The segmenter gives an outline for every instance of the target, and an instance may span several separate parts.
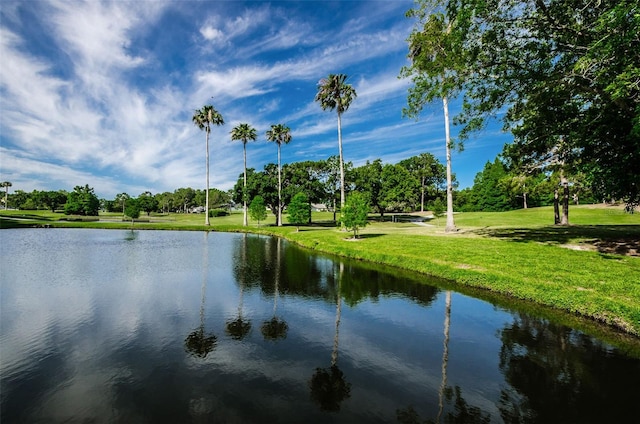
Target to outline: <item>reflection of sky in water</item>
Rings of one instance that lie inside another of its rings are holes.
[[[282,283],[275,314],[289,324],[286,338],[276,341],[264,340],[259,327],[274,314],[275,267],[266,264],[241,294],[232,258],[242,257],[242,243],[253,242],[253,250],[245,251],[269,261],[277,255],[276,243],[238,234],[99,230],[3,230],[1,248],[1,348],[3,416],[34,421],[94,420],[98,422],[185,422],[197,417],[215,416],[221,422],[297,422],[302,418],[308,421],[359,422],[395,421],[397,410],[412,405],[423,419],[435,417],[441,376],[445,295],[435,290],[420,304],[400,293],[361,298],[350,307],[346,301],[342,302],[337,363],[351,386],[350,398],[343,402],[340,413],[322,413],[310,399],[309,380],[317,367],[329,368],[335,335],[336,305],[326,299],[292,292]],[[506,383],[499,365],[500,331],[514,321],[514,316],[487,303],[453,293],[447,383],[461,388],[465,401],[501,422],[497,402]],[[295,281],[290,271],[306,260],[315,265],[316,273],[303,274],[318,291],[331,291],[337,268],[326,258],[309,258],[284,242],[278,255],[294,259],[280,267],[280,279]],[[202,284],[205,283],[204,332],[218,336],[215,349],[204,358],[193,357],[185,351],[184,339],[201,325]],[[240,307],[243,318],[251,321],[252,331],[240,342],[225,334],[225,323],[238,317]],[[357,278],[358,269],[349,266],[350,278]]]

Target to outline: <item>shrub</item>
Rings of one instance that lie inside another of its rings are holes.
[[[217,217],[228,216],[229,214],[229,212],[223,209],[213,209],[209,210],[209,217]]]

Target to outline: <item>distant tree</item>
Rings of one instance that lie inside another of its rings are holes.
[[[493,212],[510,210],[512,207],[507,191],[503,188],[501,182],[507,175],[506,169],[503,163],[497,158],[492,162],[487,162],[481,172],[476,175],[473,188],[474,196],[477,201],[476,210]]]
[[[247,179],[246,174],[247,170],[246,153],[246,146],[248,141],[255,141],[257,138],[257,131],[247,123],[242,123],[235,126],[231,132],[231,139],[241,141],[243,142],[244,175],[243,200],[243,225],[248,226],[246,185]]]
[[[29,198],[29,194],[21,190],[15,190],[13,194],[9,195],[7,202],[17,209],[25,209],[24,205]]]
[[[340,202],[341,210],[344,206],[345,202],[345,174],[342,141],[341,120],[342,114],[347,111],[351,103],[357,96],[355,89],[349,84],[346,83],[347,75],[343,74],[329,74],[326,79],[321,79],[318,84],[318,91],[314,100],[319,102],[323,110],[336,110],[338,119],[338,134],[339,156],[340,180],[340,190],[341,188]]]
[[[419,181],[420,187],[420,212],[424,211],[425,202],[430,199],[427,198],[429,192],[434,192],[434,198],[437,191],[438,186],[442,181],[446,181],[446,167],[439,162],[431,153],[423,153],[401,161],[398,164],[404,167]]]
[[[192,118],[193,123],[201,130],[204,130],[206,134],[206,184],[205,221],[205,225],[210,225],[210,220],[208,211],[209,209],[209,138],[211,130],[211,125],[219,126],[225,124],[222,115],[211,105],[205,105],[202,109],[196,110]]]
[[[126,193],[120,193],[118,194],[117,194],[114,201],[118,204],[120,205],[122,211],[123,217],[125,214],[125,208],[127,200],[131,197]]]
[[[367,200],[373,210],[379,213],[381,217],[384,216],[385,206],[383,203],[382,182],[382,175],[383,165],[381,159],[376,159],[372,162],[367,161],[365,165],[355,168],[352,173],[354,184],[354,189],[367,198]]]
[[[281,216],[283,207],[282,200],[282,188],[281,165],[281,144],[288,144],[291,140],[291,132],[289,127],[283,124],[275,124],[271,125],[271,129],[266,132],[267,141],[272,141],[276,143],[278,147],[278,200],[279,198],[278,206],[277,225],[282,226],[282,216]]]
[[[307,195],[310,209],[312,203],[317,203],[321,202],[327,198],[324,185],[321,180],[323,173],[323,162],[305,161],[287,164],[283,166],[283,173],[284,177],[283,184],[284,196],[291,199],[297,193],[302,192]],[[309,223],[311,223],[311,216],[309,216]]]
[[[288,207],[288,219],[290,223],[295,224],[298,232],[299,230],[299,226],[309,221],[311,213],[308,197],[305,193],[301,192],[294,195]]]
[[[186,214],[191,206],[192,206],[196,196],[196,191],[192,188],[188,187],[186,188],[180,188],[175,190],[173,195],[176,206],[180,205],[179,209]]]
[[[412,211],[416,208],[418,199],[417,195],[420,185],[419,181],[404,167],[398,164],[395,165],[387,164],[382,167],[381,181],[382,179],[381,199],[381,203],[386,210],[391,211]]]
[[[169,192],[164,192],[162,193],[158,193],[154,196],[158,202],[159,207],[162,213],[167,213],[175,208],[174,202],[174,194]]]
[[[125,215],[131,219],[132,227],[133,227],[135,219],[139,218],[141,210],[140,203],[139,199],[130,198],[127,202],[125,209]]]
[[[39,197],[40,202],[52,212],[65,204],[67,200],[67,193],[62,190],[58,191],[46,191],[40,192]]]
[[[148,217],[151,212],[156,212],[158,209],[158,203],[156,199],[151,192],[147,191],[139,196],[137,200],[138,205],[141,211],[147,212]]]
[[[249,214],[252,219],[257,221],[260,227],[260,221],[264,221],[266,218],[266,209],[263,197],[258,195],[254,197],[249,207]]]
[[[210,208],[228,209],[231,200],[231,196],[229,192],[227,192],[214,188],[213,188],[209,190],[210,192]]]
[[[365,227],[368,223],[367,219],[370,207],[365,196],[355,190],[349,196],[342,212],[342,223],[347,230],[353,231],[354,235],[354,238],[358,238],[359,232],[360,229]]]
[[[340,175],[339,156],[331,156],[326,160],[320,162],[319,180],[323,184],[325,196],[322,202],[326,204],[328,208],[333,211],[333,220],[336,221],[337,202],[340,200]],[[344,165],[345,173],[351,173],[353,166],[351,162],[346,162]]]
[[[6,188],[5,189],[4,204],[4,209],[6,210],[8,206],[8,192],[10,187],[12,187],[12,183],[8,181],[3,181],[5,182],[0,183],[0,187]]]
[[[68,194],[64,209],[65,214],[70,215],[68,214],[91,216],[98,216],[100,206],[100,202],[93,189],[87,185],[83,186],[75,186],[73,192]]]

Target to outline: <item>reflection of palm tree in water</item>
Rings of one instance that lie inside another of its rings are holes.
[[[445,311],[444,332],[443,353],[442,362],[442,378],[439,390],[439,407],[436,419],[436,423],[440,423],[444,405],[444,393],[446,388],[447,378],[448,349],[450,325],[451,305],[451,291],[446,291],[446,298]]]
[[[203,272],[201,294],[200,321],[200,326],[186,337],[185,342],[185,349],[194,356],[204,358],[215,348],[217,337],[212,333],[206,334],[204,326],[204,309],[206,293],[206,285],[208,277],[208,232],[205,232],[205,239],[203,257]]]
[[[453,397],[454,407],[454,413],[449,412],[444,417],[445,423],[488,424],[491,422],[491,415],[474,406],[470,406],[463,397],[462,390],[459,386],[451,387],[447,387],[447,369],[449,352],[448,347],[450,336],[451,304],[451,291],[447,291],[445,305],[444,335],[442,363],[441,367],[442,375],[441,383],[439,389],[439,393],[438,412],[435,421],[429,420],[423,422],[425,423],[440,424],[443,416],[445,396],[449,402]],[[397,421],[403,424],[419,424],[422,422],[418,414],[410,405],[406,410],[397,410]]]
[[[261,329],[264,339],[274,341],[286,338],[288,327],[287,323],[283,320],[277,317],[277,302],[279,294],[280,264],[281,239],[278,237],[276,248],[275,284],[274,293],[274,298],[273,317],[269,320],[264,321]]]
[[[344,269],[344,265],[341,261],[339,275],[337,281],[336,317],[335,324],[335,332],[333,348],[331,358],[331,366],[327,369],[317,368],[310,381],[311,397],[319,405],[322,410],[333,411],[338,411],[342,401],[350,397],[350,392],[351,384],[347,382],[342,371],[337,367],[339,332],[339,327],[341,316],[341,296],[340,291],[342,276]]]
[[[246,280],[246,271],[247,265],[246,250],[247,252],[246,239],[247,235],[246,232],[243,236],[242,265],[242,272],[241,281],[239,282],[240,288],[240,296],[238,310],[238,319],[227,321],[226,327],[226,331],[229,336],[236,340],[242,340],[250,331],[252,326],[250,321],[244,319],[242,315],[243,305],[243,297],[244,287]]]

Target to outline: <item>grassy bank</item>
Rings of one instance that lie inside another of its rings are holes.
[[[211,231],[249,231],[280,236],[313,250],[400,267],[450,280],[454,287],[480,289],[487,294],[498,293],[604,323],[636,337],[640,336],[640,257],[633,256],[640,240],[640,214],[630,215],[615,207],[580,206],[571,208],[570,227],[556,227],[548,224],[554,217],[550,207],[499,213],[463,213],[456,215],[456,225],[461,229],[456,234],[445,235],[443,218],[422,223],[381,221],[372,223],[361,232],[361,240],[348,240],[350,234],[338,231],[330,222],[331,214],[314,214],[314,224],[304,227],[298,232],[292,226],[274,227],[272,217],[259,228],[253,223],[247,228],[241,226],[242,214],[212,219]],[[102,215],[98,222],[59,221],[61,215],[42,212],[1,211],[0,218],[1,227],[23,226],[81,227],[86,228],[131,228],[131,222],[123,222],[118,214]],[[192,230],[205,230],[203,215],[170,214],[147,217],[149,221],[134,223],[135,229]]]

